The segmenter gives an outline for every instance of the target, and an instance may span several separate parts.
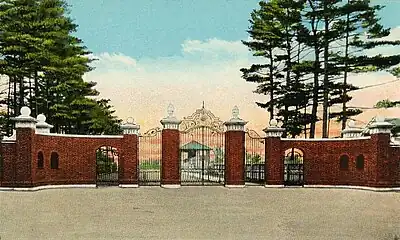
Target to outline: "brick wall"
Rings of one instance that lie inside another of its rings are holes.
[[[304,164],[304,185],[349,185],[379,187],[387,187],[400,186],[397,182],[399,179],[399,166],[400,148],[390,147],[390,138],[388,134],[377,134],[373,136],[356,139],[334,139],[324,140],[320,139],[308,140],[303,140],[272,138],[266,138],[266,171],[267,185],[283,184],[284,174],[284,168],[283,164],[285,155],[285,151],[294,148],[301,150],[303,154]],[[349,159],[349,167],[345,170],[340,169],[340,156],[347,155]],[[356,169],[356,158],[360,155],[364,156],[364,169]]]
[[[33,168],[35,177],[34,181],[35,185],[52,184],[94,184],[96,181],[96,150],[102,146],[111,146],[117,148],[120,153],[121,151],[121,139],[101,138],[92,138],[72,137],[56,136],[36,135],[36,151],[34,152],[32,168]],[[50,159],[52,151],[58,153],[59,159],[58,169],[51,169],[50,164]],[[40,150],[43,154],[44,158],[44,165],[43,169],[37,168],[37,155]],[[121,158],[118,164],[122,164]]]
[[[16,143],[2,143],[1,146],[2,166],[1,164],[2,169],[0,171],[0,186],[6,186],[6,187],[14,185],[16,165],[15,166],[16,160]]]
[[[112,138],[98,137],[74,137],[63,135],[53,135],[35,134],[33,129],[18,129],[16,142],[5,142],[1,143],[2,167],[0,174],[0,185],[7,187],[24,187],[53,184],[96,184],[96,150],[102,146],[111,146],[117,148],[119,153],[119,180],[121,184],[137,184],[138,180],[137,172],[138,158],[138,136],[132,135],[116,136]],[[360,139],[339,139],[321,140],[281,139],[277,137],[270,137],[266,139],[266,181],[268,185],[283,184],[284,177],[283,169],[283,162],[285,150],[293,148],[303,151],[305,177],[305,185],[350,185],[380,187],[400,187],[400,147],[390,146],[388,134],[378,134]],[[164,129],[162,137],[162,184],[180,184],[179,159],[179,131]],[[236,165],[228,166],[226,176],[242,180],[244,168],[239,166],[244,158],[244,147],[237,139],[245,139],[242,132],[233,132],[225,139],[235,139],[236,143],[226,142],[227,150],[226,154],[231,156]],[[50,158],[53,151],[59,155],[59,169],[50,169]],[[339,168],[340,159],[341,155],[347,155],[349,159],[349,167],[346,171]],[[364,170],[356,169],[356,159],[361,153],[364,157]],[[38,168],[38,151],[43,152],[44,164],[42,169]],[[237,149],[243,147],[243,154]],[[232,182],[231,184],[241,184],[241,182]],[[230,154],[231,151],[238,154]]]

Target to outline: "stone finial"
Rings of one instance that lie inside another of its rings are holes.
[[[355,126],[355,121],[354,120],[350,120],[347,124],[348,127],[350,128],[354,128]]]
[[[27,106],[23,106],[20,110],[21,117],[30,117],[31,111],[32,110],[28,107]]]
[[[139,135],[139,131],[140,127],[139,125],[135,123],[134,118],[130,117],[129,116],[126,120],[126,122],[120,126],[123,131],[123,134],[126,135]]]
[[[181,121],[177,119],[174,115],[175,110],[173,105],[174,104],[170,103],[167,108],[167,117],[162,119],[160,122],[163,126],[163,129],[179,129],[179,125],[181,122]]]
[[[232,110],[232,118],[228,121],[223,123],[227,127],[227,131],[243,131],[245,130],[244,127],[248,122],[245,121],[240,118],[239,117],[239,108],[235,105]]]
[[[385,117],[380,115],[377,115],[375,118],[375,122],[385,122]]]
[[[232,118],[237,119],[239,118],[239,108],[235,105],[232,110]]]
[[[168,106],[167,111],[168,118],[170,118],[174,117],[174,107],[172,103],[171,102]]]
[[[390,123],[385,121],[385,117],[381,116],[376,116],[375,121],[374,123],[369,126],[369,130],[370,134],[379,134],[381,133],[390,134],[393,126],[394,125]]]
[[[22,106],[20,110],[20,114],[18,117],[12,118],[10,119],[16,122],[16,128],[30,128],[35,129],[35,125],[37,121],[36,119],[30,116],[31,112],[31,110],[29,107],[25,106]]]
[[[265,128],[263,131],[265,132],[267,137],[281,137],[283,134],[285,130],[285,129],[278,126],[278,122],[275,118],[271,119],[269,123],[269,127]]]
[[[357,127],[356,128],[356,124],[354,120],[349,120],[347,124],[347,127],[342,131],[343,137],[344,138],[352,138],[361,137],[363,130],[361,128]]]
[[[46,120],[46,118],[44,114],[39,114],[37,117],[36,132],[39,133],[50,133],[50,129],[54,127],[53,126],[45,122]]]
[[[127,124],[134,124],[135,123],[134,118],[130,117],[128,117],[126,121]]]
[[[278,121],[277,120],[273,118],[274,119],[271,119],[269,123],[270,127],[278,127]]]

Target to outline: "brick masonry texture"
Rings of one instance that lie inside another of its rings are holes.
[[[119,182],[122,184],[137,184],[138,138],[136,135],[124,135],[123,138],[93,138],[38,135],[34,133],[34,129],[25,128],[27,129],[17,129],[17,139],[16,143],[3,143],[1,148],[3,159],[3,167],[1,177],[1,186],[27,187],[54,184],[96,184],[96,150],[103,146],[109,146],[117,148],[119,155],[118,163],[119,167]],[[50,159],[52,152],[56,152],[59,157],[58,169],[51,169],[50,163]],[[42,151],[44,158],[44,163],[43,168],[38,168],[38,153]]]
[[[65,184],[96,184],[96,150],[103,146],[111,146],[118,149],[119,184],[138,184],[138,135],[123,135],[123,138],[69,137],[58,135],[45,135],[35,134],[34,129],[21,128],[17,130],[16,142],[1,143],[0,186],[7,187],[28,187],[44,185]],[[368,139],[347,140],[343,139],[327,140],[290,140],[277,137],[267,137],[265,148],[266,163],[265,165],[266,185],[282,185],[284,181],[284,161],[285,151],[292,148],[297,148],[303,152],[304,166],[304,184],[309,185],[348,185],[378,187],[400,187],[400,146],[390,146],[390,134],[374,134]],[[225,137],[225,152],[226,160],[225,185],[244,185],[245,134],[240,131],[227,131]],[[180,184],[180,170],[179,157],[180,135],[178,130],[164,129],[162,133],[162,157],[161,184]],[[59,155],[59,169],[50,169],[50,157],[53,151]],[[339,168],[340,159],[341,155],[347,155],[349,159],[349,167],[346,171]],[[356,159],[361,153],[364,157],[364,169],[356,169]],[[43,152],[44,160],[44,168],[38,168],[38,152]]]
[[[304,165],[304,184],[309,185],[348,185],[378,187],[396,187],[400,186],[399,160],[400,148],[390,146],[390,138],[389,134],[375,134],[369,139],[346,140],[342,139],[334,140],[316,140],[312,141],[296,140],[287,140],[276,137],[271,137],[266,139],[266,164],[265,168],[266,172],[267,184],[274,185],[282,185],[284,177],[284,161],[285,151],[292,148],[300,149],[303,153]],[[339,170],[340,157],[346,154],[349,158],[349,168],[346,170]],[[364,169],[356,169],[356,158],[360,155],[364,155]]]
[[[162,155],[161,178],[161,185],[173,185],[181,183],[180,176],[179,151],[180,139],[180,135],[179,130],[171,129],[162,129]]]
[[[225,175],[225,185],[245,185],[244,177],[245,157],[245,135],[244,131],[227,131],[225,134],[225,152],[226,156],[225,165],[226,170]]]

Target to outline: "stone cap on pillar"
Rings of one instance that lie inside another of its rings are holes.
[[[25,106],[23,106],[20,110],[20,115],[17,117],[12,118],[10,119],[16,122],[16,128],[28,128],[35,129],[37,121],[36,119],[30,116],[31,112],[31,110],[29,107]]]
[[[347,125],[347,126],[343,131],[342,129],[343,138],[354,138],[361,137],[363,130],[362,128],[356,127],[355,122],[354,120],[350,120]]]
[[[177,130],[179,129],[179,125],[182,121],[177,119],[174,115],[174,106],[171,104],[170,103],[167,109],[167,112],[168,116],[162,119],[160,122],[162,125],[164,130],[165,129],[173,129]]]
[[[232,118],[228,121],[224,122],[225,127],[226,125],[227,131],[244,131],[244,126],[249,122],[244,121],[243,119],[239,118],[239,108],[235,105],[232,110]]]
[[[139,133],[140,125],[136,124],[133,118],[131,117],[129,117],[124,124],[120,125],[121,129],[123,130],[123,134],[126,135],[139,135]]]
[[[268,127],[262,130],[266,133],[267,138],[268,137],[281,137],[283,134],[285,130],[285,129],[278,126],[278,123],[276,119],[271,119]]]
[[[47,123],[46,122],[46,118],[44,114],[39,114],[37,117],[36,132],[39,133],[50,133],[50,129],[54,126]]]
[[[376,134],[385,133],[390,134],[391,132],[391,130],[394,125],[388,122],[385,122],[385,118],[381,116],[378,116],[375,118],[375,122],[369,126],[369,133],[372,134]]]

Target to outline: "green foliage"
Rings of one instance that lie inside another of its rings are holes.
[[[246,164],[260,164],[262,161],[262,159],[260,155],[258,154],[252,155],[254,154],[246,153]]]
[[[378,101],[374,106],[376,108],[389,108],[398,107],[400,103],[400,101],[390,101],[389,99],[385,99],[385,100]]]
[[[98,150],[96,153],[97,172],[100,173],[114,173],[118,172],[118,168],[116,163],[108,156],[105,154],[109,152],[108,151],[104,151]]]
[[[399,72],[400,54],[367,56],[365,50],[383,46],[399,46],[400,41],[381,40],[391,32],[381,25],[376,13],[384,7],[377,5],[372,5],[369,0],[359,1],[335,0],[331,1],[321,0],[271,0],[267,2],[263,1],[259,3],[260,8],[251,13],[249,33],[251,40],[242,42],[252,51],[254,56],[259,56],[262,63],[253,64],[248,68],[242,68],[243,78],[247,81],[257,83],[258,87],[254,92],[258,94],[269,95],[269,102],[262,103],[256,102],[257,105],[268,110],[271,117],[283,122],[283,126],[286,130],[285,136],[289,135],[295,137],[306,131],[310,124],[310,137],[314,138],[316,122],[320,120],[317,110],[321,103],[323,108],[322,120],[323,124],[323,138],[328,136],[327,130],[329,118],[337,118],[345,126],[346,119],[361,113],[361,109],[348,109],[346,103],[351,100],[350,92],[359,88],[347,83],[348,74],[387,70],[397,77]],[[343,107],[341,111],[328,114],[329,107],[339,104]]]
[[[218,163],[224,163],[225,156],[224,154],[224,150],[223,152],[222,148],[215,148],[214,150],[215,158],[215,162]]]
[[[150,160],[141,160],[139,165],[139,169],[144,170],[160,170],[161,168],[160,160],[152,160],[148,159]]]
[[[119,133],[118,124],[119,120],[115,119],[108,100],[94,100],[100,94],[94,88],[96,83],[84,81],[82,77],[86,73],[92,70],[90,63],[95,60],[88,57],[90,53],[83,44],[82,40],[73,35],[78,27],[67,15],[68,9],[64,0],[4,0],[0,6],[0,56],[0,74],[8,76],[8,89],[0,103],[7,108],[6,121],[6,130],[10,135],[12,126],[9,119],[18,115],[20,107],[27,105],[31,108],[33,117],[40,113],[44,113],[50,123],[55,126],[53,131],[60,132],[82,134],[93,134],[97,133],[114,134]]]

